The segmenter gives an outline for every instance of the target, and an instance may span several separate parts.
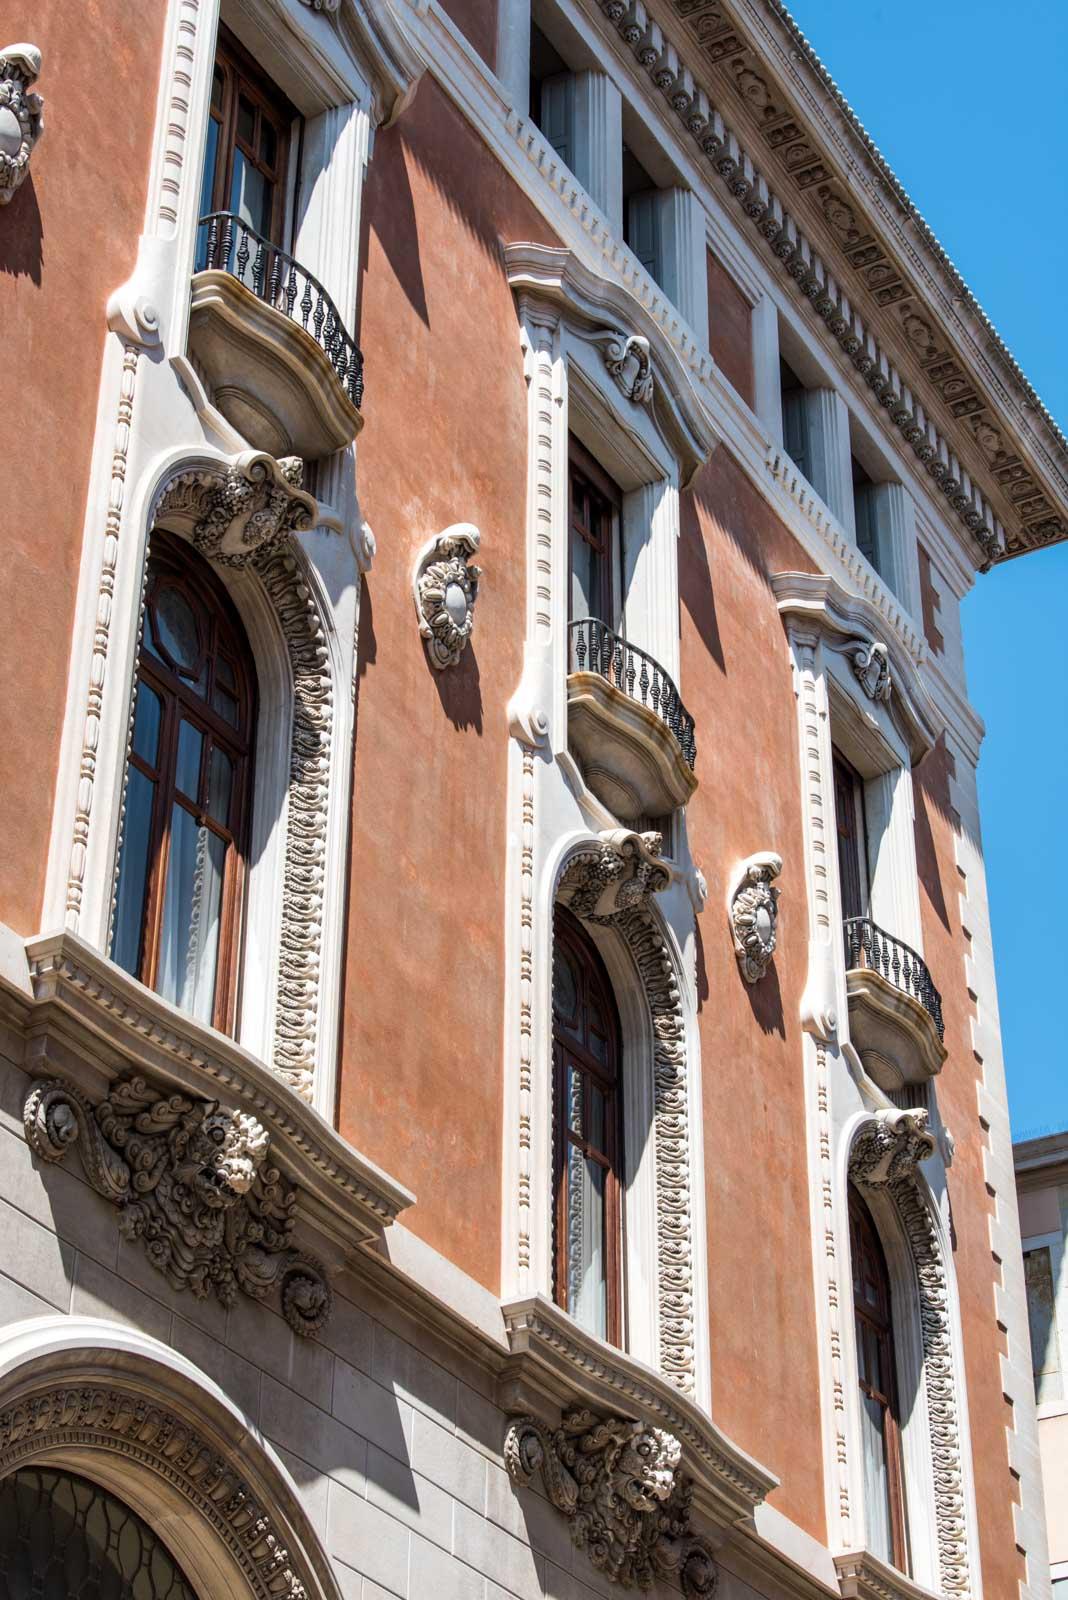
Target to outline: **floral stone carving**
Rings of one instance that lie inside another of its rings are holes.
[[[728,895],[728,913],[735,950],[743,976],[751,984],[765,976],[776,947],[779,890],[770,886],[782,870],[782,858],[774,852],[759,852],[746,859],[734,872]]]
[[[0,50],[0,204],[8,203],[27,175],[32,152],[44,129],[42,97],[30,91],[41,70],[41,53],[35,45],[19,42]]]
[[[187,524],[190,540],[206,558],[231,567],[242,567],[283,547],[291,534],[312,528],[318,517],[317,501],[302,489],[304,464],[297,456],[277,459],[263,452],[248,451],[225,467],[211,466],[183,471],[168,483],[155,508],[155,517]]]
[[[525,1487],[539,1472],[551,1503],[566,1517],[574,1546],[587,1552],[593,1565],[624,1588],[651,1589],[659,1579],[675,1579],[689,1600],[710,1600],[717,1588],[718,1572],[709,1543],[689,1530],[692,1481],[680,1471],[681,1445],[672,1434],[641,1422],[615,1417],[602,1419],[580,1407],[564,1414],[560,1427],[553,1431],[529,1415],[520,1417],[508,1428],[503,1455],[512,1481]]]
[[[623,830],[608,830],[600,835],[599,842],[579,852],[568,864],[560,880],[559,891],[573,913],[581,919],[608,920],[628,910],[645,906],[650,895],[666,888],[671,880],[670,869],[661,859],[662,835],[656,832],[636,833]]]
[[[95,1107],[77,1088],[58,1080],[41,1080],[31,1088],[24,1106],[24,1127],[30,1147],[41,1160],[58,1163],[77,1141],[90,1186],[120,1209],[119,1227],[125,1238],[141,1238],[151,1262],[177,1291],[188,1289],[199,1299],[212,1293],[227,1306],[240,1290],[259,1300],[278,1290],[285,1320],[301,1336],[313,1334],[325,1324],[332,1306],[332,1293],[320,1262],[291,1245],[297,1192],[285,1185],[278,1170],[267,1164],[270,1137],[254,1116],[212,1101],[164,1094],[137,1076],[115,1082],[108,1096]]]
[[[471,636],[481,569],[469,561],[480,545],[480,531],[472,524],[460,523],[451,526],[425,544],[415,565],[414,596],[420,634],[424,639],[430,664],[438,671],[457,664]]]
[[[606,367],[626,397],[638,404],[649,404],[653,396],[654,386],[649,341],[643,337],[609,329],[591,335],[592,341],[602,345],[602,354]]]

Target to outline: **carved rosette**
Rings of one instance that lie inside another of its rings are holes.
[[[225,466],[199,467],[179,473],[165,487],[155,507],[154,517],[183,525],[196,549],[208,559],[237,569],[274,553],[287,543],[290,535],[313,527],[318,517],[317,501],[302,489],[304,464],[297,456],[278,459],[261,452],[249,451]]]
[[[39,1080],[30,1090],[23,1109],[27,1141],[39,1159],[58,1163],[77,1142],[90,1186],[119,1209],[119,1228],[125,1237],[141,1239],[150,1260],[174,1288],[205,1299],[212,1292],[223,1305],[231,1304],[239,1290],[257,1300],[277,1292],[284,1316],[294,1332],[306,1337],[322,1329],[332,1309],[332,1293],[321,1263],[292,1245],[297,1194],[267,1162],[270,1137],[252,1115],[212,1101],[162,1093],[137,1076],[115,1082],[108,1096],[95,1106],[75,1087],[59,1080]]]
[[[417,561],[413,582],[414,596],[419,629],[432,667],[440,671],[457,664],[471,637],[481,569],[470,560],[480,546],[480,532],[473,524],[460,523],[451,526],[424,545]]]
[[[748,983],[753,984],[765,976],[776,948],[779,889],[770,886],[782,870],[782,858],[774,852],[759,852],[743,861],[732,875],[728,896],[728,915],[735,951],[742,974]]]
[[[576,916],[585,920],[609,920],[622,913],[646,905],[650,896],[666,888],[671,880],[670,870],[661,859],[662,835],[657,832],[636,833],[625,830],[608,830],[600,835],[600,841],[571,858],[560,880],[558,894]]]
[[[851,1180],[862,1187],[885,1188],[903,1178],[910,1178],[919,1162],[928,1158],[934,1151],[936,1140],[927,1128],[927,1112],[922,1110],[880,1111],[858,1134],[850,1150],[849,1173]]]
[[[0,50],[0,204],[7,204],[27,176],[32,153],[44,130],[42,97],[31,90],[41,70],[41,53],[35,45],[19,42]]]
[[[646,338],[611,329],[590,334],[591,341],[600,344],[606,368],[618,385],[625,397],[639,404],[649,404],[653,398],[654,385],[649,342]]]
[[[621,1587],[648,1590],[660,1579],[675,1579],[689,1600],[710,1600],[717,1588],[718,1573],[709,1543],[690,1529],[692,1481],[680,1471],[682,1451],[678,1439],[663,1429],[619,1417],[600,1418],[582,1407],[566,1411],[559,1428],[551,1430],[531,1416],[522,1416],[509,1426],[504,1449],[505,1465],[514,1483],[525,1487],[539,1473],[551,1504],[567,1519],[573,1545],[587,1552],[593,1565]]]

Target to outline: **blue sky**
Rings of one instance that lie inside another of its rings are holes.
[[[1062,127],[1068,68],[1068,7],[1063,0],[1018,0],[1007,13],[1002,0],[934,0],[919,11],[881,0],[789,0],[793,15],[1062,428],[1068,432],[1068,337],[1065,330],[1065,285],[1068,280],[1068,173]],[[1068,1127],[1068,957],[1060,933],[1068,760],[1065,702],[1068,675],[1068,544],[1018,559],[979,578],[963,609],[970,697],[987,725],[978,780],[1014,1137]]]

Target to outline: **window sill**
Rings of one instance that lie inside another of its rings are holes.
[[[918,1583],[864,1549],[835,1556],[834,1563],[843,1600],[937,1600],[937,1593]]]
[[[255,1056],[215,1030],[198,1023],[161,998],[73,934],[67,931],[33,938],[25,945],[33,1001],[12,995],[28,1038],[25,1067],[32,1076],[71,1075],[72,1055],[107,1083],[133,1069],[194,1098],[217,1098],[253,1113],[271,1136],[272,1157],[301,1191],[302,1203],[340,1239],[361,1243],[379,1236],[416,1197],[348,1145],[327,1122]]]
[[[504,1303],[502,1308],[511,1355],[498,1380],[498,1403],[506,1411],[531,1413],[555,1427],[562,1408],[578,1403],[603,1411],[636,1416],[675,1435],[683,1446],[684,1467],[694,1480],[696,1505],[704,1515],[726,1527],[751,1518],[755,1509],[778,1484],[778,1478],[722,1433],[702,1407],[653,1370],[581,1328],[569,1315],[542,1294]]]

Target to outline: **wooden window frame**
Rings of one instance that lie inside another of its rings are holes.
[[[619,598],[622,587],[622,492],[587,449],[573,436],[569,436],[568,457],[568,621],[576,620],[572,614],[572,582],[574,541],[578,538],[584,540],[601,560],[600,594],[599,601],[601,609],[598,619],[615,631],[619,631]],[[592,521],[580,522],[575,515],[575,481],[586,485],[591,503],[600,503],[603,525],[597,530]]]
[[[568,1312],[568,1244],[566,1174],[566,1152],[572,1145],[605,1169],[604,1242],[607,1342],[618,1347],[622,1344],[622,1236],[623,1232],[621,1167],[623,1147],[623,1094],[621,1028],[611,984],[601,958],[579,922],[564,907],[554,908],[554,950],[558,943],[571,957],[585,985],[592,983],[610,1031],[607,1067],[558,1023],[555,994],[553,1004],[553,1290],[554,1301]],[[566,1112],[568,1064],[594,1080],[605,1099],[605,1149],[600,1151],[570,1129]],[[580,1016],[583,1009],[583,995],[578,998]]]
[[[255,682],[247,636],[227,593],[208,565],[176,537],[154,529],[148,559],[201,615],[209,619],[209,637],[201,642],[201,660],[207,667],[205,697],[198,695],[177,671],[145,647],[143,633],[151,624],[155,590],[151,579],[144,609],[136,685],[147,684],[162,702],[155,767],[131,748],[127,763],[154,784],[137,975],[150,989],[157,987],[173,807],[179,805],[226,843],[212,1026],[233,1035],[239,998],[241,939],[253,789],[253,758],[256,716]],[[205,801],[212,749],[218,744],[233,762],[229,824],[224,827],[207,814]],[[176,775],[180,723],[186,719],[203,735],[196,806],[177,788]],[[239,726],[237,730],[210,705],[219,653],[232,663],[236,682]],[[226,622],[229,648],[220,651],[219,618]]]
[[[862,1322],[874,1333],[879,1355],[879,1364],[889,1381],[885,1392],[875,1388],[861,1374],[861,1342],[857,1331],[857,1365],[858,1385],[862,1395],[872,1399],[882,1407],[889,1499],[892,1563],[900,1572],[910,1572],[902,1444],[890,1275],[879,1234],[868,1207],[852,1184],[849,1190],[849,1214],[854,1316],[855,1325]],[[874,1310],[858,1296],[856,1284],[858,1259],[861,1253],[877,1267],[879,1284],[883,1295],[883,1306]]]
[[[214,66],[223,72],[223,100],[221,112],[217,117],[209,104],[208,117],[220,124],[212,183],[210,212],[229,212],[235,150],[240,149],[248,162],[271,182],[273,189],[269,242],[283,248],[290,135],[291,126],[299,114],[287,97],[268,77],[225,25],[220,25]],[[265,114],[277,133],[277,154],[274,169],[264,165],[256,149],[250,149],[238,138],[237,127],[239,92],[255,105],[256,119],[253,142],[258,148],[261,120]]]

